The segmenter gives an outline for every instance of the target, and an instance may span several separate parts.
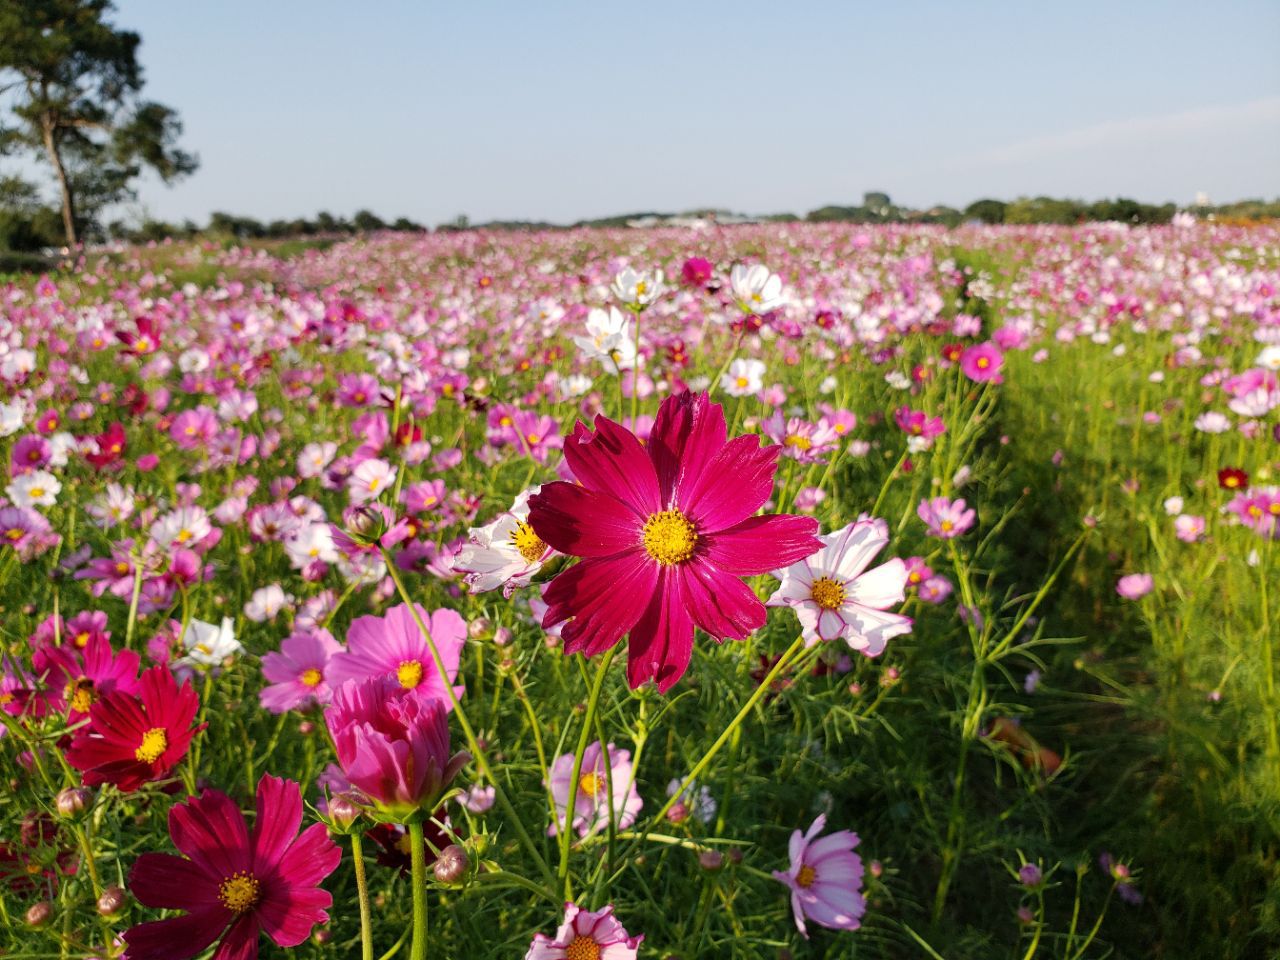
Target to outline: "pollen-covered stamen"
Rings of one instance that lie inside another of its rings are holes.
[[[820,607],[827,610],[835,610],[842,606],[846,598],[845,584],[828,577],[822,577],[813,582],[811,588],[811,599]]]
[[[140,762],[147,763],[153,763],[163,755],[168,746],[166,729],[162,728],[152,728],[144,733],[141,743],[135,751],[135,759]]]
[[[527,522],[519,522],[512,532],[509,540],[515,548],[527,562],[534,563],[541,559],[546,550],[546,545]]]
[[[260,886],[255,877],[244,871],[240,871],[224,879],[219,887],[218,898],[226,908],[236,914],[242,914],[253,908],[260,900]]]
[[[809,888],[816,881],[816,872],[813,867],[807,865],[802,866],[795,879],[797,884],[803,888]]]
[[[423,664],[417,660],[410,660],[399,663],[397,671],[397,679],[403,689],[414,689],[421,683],[423,676]]]
[[[319,669],[313,668],[309,668],[302,673],[299,678],[300,682],[305,686],[313,688],[319,685],[323,679],[323,674]]]
[[[643,529],[643,546],[650,557],[661,565],[672,565],[687,561],[693,554],[698,538],[693,524],[678,508],[652,514],[645,523]]]
[[[812,446],[812,441],[807,437],[797,434],[791,434],[786,437],[784,442],[785,446],[795,448],[801,451],[808,451]]]
[[[72,710],[79,713],[88,713],[92,705],[97,699],[93,681],[86,677],[82,677],[67,686],[65,695]]]
[[[579,783],[579,792],[584,795],[591,797],[595,797],[599,792],[601,787],[601,779],[595,772],[587,772],[581,776]]]
[[[565,948],[565,960],[599,960],[601,955],[599,944],[591,937],[579,935]]]

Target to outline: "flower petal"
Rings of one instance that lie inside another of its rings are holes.
[[[538,494],[530,499],[529,521],[538,537],[555,549],[570,556],[591,557],[605,557],[636,547],[641,543],[643,518],[616,497],[564,482],[559,481],[543,485]]]
[[[737,576],[753,576],[768,573],[801,560],[822,547],[821,541],[815,536],[818,526],[814,518],[788,515],[770,515],[750,518],[713,534],[699,537],[699,554],[716,569]]]
[[[233,802],[224,794],[215,790],[207,790],[199,797],[171,807],[169,814],[170,833],[176,848],[193,860],[204,872],[212,876],[225,877],[251,868],[251,859],[248,830],[243,816]]]
[[[587,656],[593,656],[613,646],[635,625],[649,602],[658,579],[657,566],[641,549],[607,558],[589,558],[565,570],[551,582],[543,598],[548,606],[542,625],[545,629],[569,619],[562,631],[565,653],[584,651]]]
[[[587,488],[618,498],[642,515],[647,516],[662,509],[657,478],[652,463],[634,434],[602,415],[597,415],[594,433],[579,421],[564,444],[564,454],[575,477]]]
[[[660,692],[666,692],[683,676],[691,659],[694,625],[686,609],[680,578],[671,567],[663,567],[658,575],[656,587],[650,594],[648,605],[630,632],[627,671],[629,685],[633,690],[649,680],[654,680]]]
[[[145,923],[133,927],[124,933],[124,939],[128,946],[127,954],[130,960],[186,960],[201,953],[217,939],[225,927],[228,914],[224,911],[221,915],[199,912],[164,920]]]
[[[296,837],[302,821],[302,804],[300,791],[297,783],[265,774],[258,783],[256,802],[257,813],[252,834],[253,861],[255,874],[265,873],[274,867]]]
[[[656,472],[663,505],[672,503],[674,491],[680,486],[693,485],[707,465],[727,442],[727,427],[722,406],[711,402],[706,393],[694,394],[687,392],[665,398],[660,406],[648,440],[648,451]]]
[[[846,587],[846,598],[862,606],[883,610],[902,602],[905,597],[905,590],[908,574],[904,561],[899,558],[895,558],[876,568],[862,574]]]
[[[739,523],[756,512],[771,495],[780,447],[776,445],[760,448],[758,435],[738,436],[729,441],[698,471],[690,466],[681,476],[675,492],[677,505],[695,524],[700,532],[713,533]]]
[[[766,623],[767,615],[765,609],[753,591],[738,578],[718,571],[705,562],[696,559],[677,568],[686,607],[697,626],[715,638],[722,640],[726,638],[742,639]]]
[[[223,910],[218,898],[218,878],[211,877],[190,860],[165,853],[142,853],[130,869],[128,884],[130,891],[139,902],[151,908],[196,911],[204,909]]]

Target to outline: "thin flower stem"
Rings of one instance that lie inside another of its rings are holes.
[[[737,714],[669,798],[665,804],[646,824],[644,829],[621,853],[621,862],[627,862],[634,847],[644,842],[655,825],[662,822],[670,810],[692,783],[705,769],[727,742],[760,700],[767,694],[776,679],[781,675],[804,644],[804,637],[800,635],[784,653]],[[608,883],[614,882],[622,873],[618,869]]]
[[[426,642],[439,675],[444,680],[443,687],[461,727],[469,749],[482,774],[494,788],[496,799],[514,830],[548,884],[556,886],[556,878],[516,812],[502,785],[494,775],[486,754],[479,744],[472,727],[452,685],[447,680],[447,671],[436,645],[387,550],[383,547],[381,551],[388,570],[400,596],[407,605],[414,620]]]
[[[132,557],[134,565],[134,580],[127,622],[124,649],[132,649],[132,642],[136,626],[142,583],[142,561],[140,557]]]
[[[426,960],[426,952],[428,931],[425,850],[423,828],[420,821],[416,820],[407,825],[410,838],[411,851],[413,922],[413,935],[410,952],[410,960]]]
[[[584,754],[591,736],[604,678],[617,650],[616,646],[611,648],[602,656],[593,680],[574,758],[572,773],[563,821],[559,825],[559,837],[560,857],[558,878],[565,900],[572,900],[572,886],[569,874],[569,866],[572,830]],[[607,752],[603,758],[606,768],[610,766],[606,745],[601,741],[600,749]],[[607,770],[605,775],[611,780],[611,772]],[[551,789],[550,780],[547,788]]]
[[[353,832],[350,836],[352,854],[358,897],[360,919],[362,960],[373,960],[373,948],[371,924],[371,913],[362,848],[362,838],[358,832]]]

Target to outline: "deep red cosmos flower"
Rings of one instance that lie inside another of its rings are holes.
[[[90,725],[81,729],[66,754],[69,764],[84,772],[84,782],[88,787],[111,782],[124,792],[136,791],[143,783],[165,777],[185,755],[193,737],[201,728],[191,726],[199,706],[197,695],[188,682],[179,687],[167,667],[156,666],[142,673],[140,696],[118,692],[106,693],[90,707]]]
[[[216,958],[256,959],[260,930],[280,947],[295,947],[307,939],[315,924],[327,922],[331,895],[317,885],[337,867],[341,852],[328,836],[325,824],[314,824],[298,835],[303,813],[300,789],[294,782],[264,774],[257,787],[257,813],[252,834],[235,802],[214,789],[169,809],[169,827],[173,843],[188,859],[164,853],[142,853],[130,871],[129,888],[140,903],[151,908],[187,910],[184,916],[141,924],[124,933],[129,960],[174,960],[195,957],[221,938]]]
[[[1229,467],[1218,470],[1218,482],[1221,489],[1234,490],[1246,488],[1249,483],[1249,476],[1243,469]]]
[[[695,625],[718,640],[741,639],[765,623],[766,609],[741,578],[765,573],[798,561],[820,549],[815,519],[790,515],[753,516],[772,492],[780,446],[760,447],[756,434],[728,439],[723,409],[704,394],[684,393],[663,400],[645,447],[636,436],[614,421],[597,415],[594,432],[579,421],[564,443],[564,455],[580,485],[561,481],[547,484],[530,501],[529,522],[542,540],[564,554],[585,558],[556,577],[547,588],[544,629],[568,620],[562,631],[565,653],[600,654],[629,633],[628,680],[633,689],[651,678],[664,693],[684,674],[690,660]]]
[[[86,454],[86,460],[100,470],[117,462],[123,457],[127,444],[125,432],[121,422],[116,421],[111,423],[106,431],[94,437],[98,448],[96,453]]]

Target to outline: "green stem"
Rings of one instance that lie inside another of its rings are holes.
[[[362,960],[373,960],[373,946],[371,924],[371,913],[362,848],[362,839],[359,833],[352,833],[350,836],[354,869],[358,896],[361,934],[361,952]]]
[[[413,931],[410,953],[410,960],[426,960],[427,934],[427,885],[423,828],[420,820],[407,825],[410,837],[412,877]]]
[[[569,874],[569,863],[572,838],[572,827],[578,794],[584,753],[590,740],[604,678],[617,650],[616,646],[611,648],[602,656],[592,684],[575,754],[570,785],[563,819],[559,825],[559,837],[560,857],[558,878],[565,900],[572,900],[572,886]],[[605,776],[611,779],[609,759],[606,755],[603,759],[605,767]],[[600,742],[601,751],[607,750],[606,744]]]

